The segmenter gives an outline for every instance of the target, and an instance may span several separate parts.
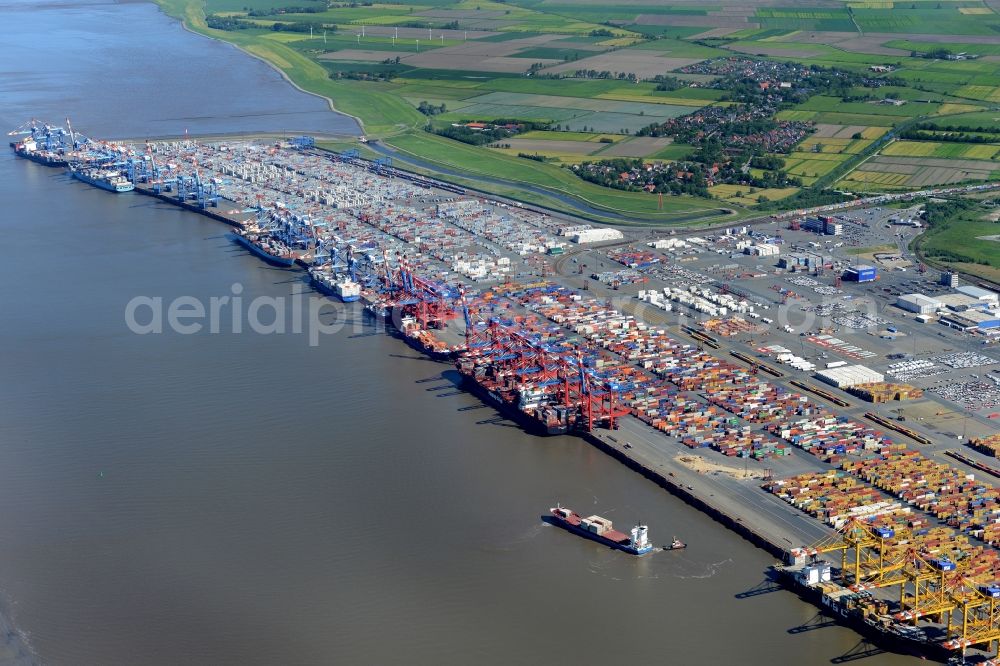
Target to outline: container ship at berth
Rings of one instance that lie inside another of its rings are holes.
[[[91,185],[111,192],[122,193],[134,190],[135,186],[123,173],[117,170],[98,167],[89,167],[77,164],[69,164],[69,171],[74,178]]]
[[[403,316],[398,329],[405,342],[414,349],[437,360],[449,360],[455,356],[455,350],[449,348],[429,331],[421,327],[416,318],[411,316]]]
[[[281,204],[276,204],[273,208],[259,209],[255,220],[249,221],[233,233],[234,240],[244,246],[256,255],[275,266],[290,267],[303,257],[314,243],[314,235],[308,217],[297,215]]]
[[[336,274],[321,267],[314,267],[309,268],[309,273],[312,284],[323,294],[333,296],[346,303],[359,301],[361,294],[361,287],[359,283],[353,280],[349,276]]]
[[[822,559],[782,566],[774,566],[773,570],[784,585],[797,592],[805,599],[821,607],[827,615],[852,628],[881,646],[890,650],[923,658],[929,658],[951,663],[955,652],[943,643],[946,630],[944,626],[917,627],[903,614],[890,612],[890,601],[878,598],[870,590],[855,590],[833,581],[833,566]],[[944,567],[954,567],[954,563],[944,560],[939,563]]]
[[[559,405],[546,405],[544,393],[526,388],[519,388],[514,378],[495,374],[493,366],[486,364],[478,364],[474,356],[467,355],[460,358],[456,365],[463,379],[464,386],[474,394],[495,407],[503,414],[516,422],[529,431],[545,435],[560,435],[568,433],[575,423],[578,411]]]
[[[59,127],[32,120],[9,132],[8,136],[22,136],[22,138],[9,143],[16,155],[46,166],[59,167],[68,167],[71,161],[82,159],[85,155],[84,149],[92,143],[89,138],[74,132],[68,118],[66,127]]]
[[[298,254],[294,252],[281,240],[260,232],[252,228],[234,230],[233,235],[234,240],[248,249],[253,253],[271,264],[284,267],[294,266]]]
[[[550,516],[546,516],[548,522],[574,533],[602,544],[625,552],[634,555],[640,556],[651,552],[653,548],[648,539],[648,528],[644,525],[636,525],[627,534],[614,530],[612,521],[596,515],[584,518],[569,509],[558,506],[550,509]]]

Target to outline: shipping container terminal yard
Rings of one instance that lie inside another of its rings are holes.
[[[464,386],[526,429],[541,435],[575,433],[782,559],[770,576],[889,649],[943,660],[953,655],[984,664],[1000,645],[1000,495],[997,489],[1000,410],[1000,307],[994,289],[929,270],[909,254],[909,242],[921,231],[919,203],[791,214],[725,229],[678,231],[603,228],[477,195],[395,169],[387,158],[368,163],[354,151],[339,154],[317,149],[311,139],[106,143],[55,128],[29,127],[13,146],[18,154],[52,167],[83,163],[97,179],[127,179],[136,190],[107,196],[153,196],[231,225],[234,240],[263,260],[291,271],[306,269],[316,290],[387,321],[387,328],[427,355],[458,368]],[[697,549],[697,535],[683,535],[689,547]]]

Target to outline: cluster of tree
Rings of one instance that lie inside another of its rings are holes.
[[[638,78],[634,73],[614,72],[607,70],[600,71],[591,69],[587,70],[582,69],[574,71],[573,78],[603,79],[611,79],[624,80],[633,83],[638,82]]]
[[[440,29],[458,30],[460,26],[458,21],[454,19],[454,21],[444,24]]]
[[[852,200],[851,196],[829,189],[807,189],[801,190],[794,195],[777,202],[763,202],[761,207],[772,210],[781,209],[790,209],[809,208],[834,204]]]
[[[285,7],[257,8],[245,8],[248,16],[253,17],[264,17],[282,14],[320,13],[326,11],[325,4],[322,6],[300,7],[295,6]]]
[[[389,82],[401,73],[394,70],[386,70],[384,71],[337,71],[333,72],[329,75],[331,79],[338,80],[343,79],[365,81],[370,81]]]
[[[480,130],[468,128],[463,125],[448,125],[444,127],[427,126],[427,131],[468,144],[479,146],[493,144],[508,138],[522,131],[541,130],[550,130],[550,124],[512,119],[496,119],[488,128]]]
[[[417,108],[423,115],[431,116],[445,113],[447,109],[445,104],[435,105],[430,104],[426,101],[421,101]]]
[[[1000,133],[1000,126],[996,125],[985,126],[981,125],[975,128],[971,127],[951,125],[947,125],[935,123],[922,123],[915,126],[918,129],[934,129],[953,132],[961,132],[965,131],[970,132],[995,133]]]
[[[665,75],[657,75],[651,80],[657,84],[655,89],[658,91],[673,91],[685,86],[685,83],[676,77]]]
[[[366,0],[362,2],[338,3],[329,3],[328,6],[330,9],[343,8],[356,8],[360,6],[365,7],[369,7],[373,5],[373,2],[369,0]]]
[[[972,134],[968,134],[960,132],[950,132],[943,134],[938,134],[911,128],[899,133],[900,139],[923,141],[943,141],[963,143],[994,143],[999,138],[995,135],[991,136],[987,135]]]
[[[589,36],[594,37],[612,37],[615,35],[612,31],[605,28],[593,29],[595,30],[590,31]]]
[[[206,24],[209,28],[221,30],[232,31],[242,30],[254,28],[258,28],[259,26],[249,21],[243,20],[227,16],[225,17],[212,14],[206,17]]]
[[[302,33],[309,33],[315,31],[320,31],[324,29],[323,25],[303,22],[296,22],[292,23],[286,22],[276,22],[271,25],[270,29],[276,32],[280,31]]]
[[[463,126],[449,125],[439,128],[428,127],[430,131],[436,134],[468,144],[478,146],[490,144],[502,139],[508,138],[510,134],[507,130],[500,128],[485,130],[473,130]]]
[[[944,141],[964,143],[993,143],[998,140],[1000,132],[997,127],[980,127],[975,129],[950,126],[940,126],[924,123],[900,132],[899,137],[903,139],[929,141]],[[937,129],[939,133],[932,131]]]
[[[911,51],[910,57],[917,57],[927,59],[934,59],[943,60],[955,55],[952,51],[946,48],[938,48],[922,53],[915,51]]]
[[[540,162],[546,162],[547,158],[543,155],[518,152],[517,155],[518,157]]]
[[[750,162],[750,166],[754,168],[770,170],[782,170],[785,166],[785,161],[779,157],[762,155],[756,155],[751,158]]]
[[[952,200],[934,201],[928,201],[925,207],[925,218],[928,224],[932,227],[946,224],[962,213],[976,208],[977,204],[973,201],[962,199],[950,199]]]
[[[394,58],[387,58],[380,63],[383,64],[388,65],[395,64],[400,64],[401,60],[401,56],[397,56]]]
[[[803,185],[800,178],[787,175],[783,170],[765,170],[759,176],[748,173],[742,174],[739,180],[740,184],[747,184],[753,187],[765,189],[772,188],[799,187]]]
[[[643,191],[652,186],[653,192],[678,195],[683,194],[710,198],[704,170],[700,164],[675,164],[668,167],[661,167],[651,172],[646,172],[646,166],[642,159],[617,158],[584,163],[574,169],[578,176],[587,181],[606,187],[628,191]],[[620,174],[641,172],[641,177],[636,179],[622,179]],[[691,175],[678,179],[676,171],[686,171]]]

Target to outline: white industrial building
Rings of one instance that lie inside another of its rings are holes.
[[[970,309],[979,309],[987,307],[986,303],[964,293],[942,294],[935,299],[948,309],[954,312],[963,312]]]
[[[1000,302],[1000,295],[993,291],[970,285],[966,286],[957,287],[957,292],[976,299],[984,303],[989,307],[996,307]]]
[[[617,229],[605,228],[593,228],[591,229],[586,229],[574,232],[569,236],[572,241],[580,244],[587,243],[610,241],[619,240],[623,239],[623,233]]]
[[[777,256],[781,250],[777,244],[764,243],[759,243],[744,248],[744,253],[753,256]]]
[[[919,314],[931,314],[944,307],[942,303],[938,300],[919,293],[912,293],[899,296],[896,302],[896,306],[907,311]]]
[[[686,241],[678,238],[669,238],[665,239],[660,239],[647,243],[648,246],[657,249],[676,249],[688,247],[689,245]]]
[[[856,385],[880,382],[884,381],[884,375],[863,365],[849,365],[841,367],[829,368],[819,371],[814,375],[818,379],[839,388],[848,388]]]

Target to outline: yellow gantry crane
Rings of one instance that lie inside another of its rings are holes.
[[[814,557],[819,555],[841,551],[841,573],[844,577],[848,571],[848,562],[853,554],[854,583],[860,581],[862,565],[871,566],[873,561],[882,562],[884,550],[884,538],[876,533],[872,526],[858,518],[851,518],[837,532],[812,546],[791,551],[793,555]],[[873,556],[869,549],[877,547],[878,553]]]
[[[970,646],[983,646],[990,652],[995,642],[1000,651],[1000,585],[985,585],[967,575],[969,560],[960,558],[937,557],[910,544],[907,533],[896,534],[893,529],[875,527],[860,518],[852,518],[833,535],[809,547],[791,551],[794,556],[812,556],[840,552],[841,566],[840,570],[841,584],[856,592],[898,586],[900,611],[893,616],[897,621],[917,624],[921,618],[947,625],[944,648],[964,651]]]

